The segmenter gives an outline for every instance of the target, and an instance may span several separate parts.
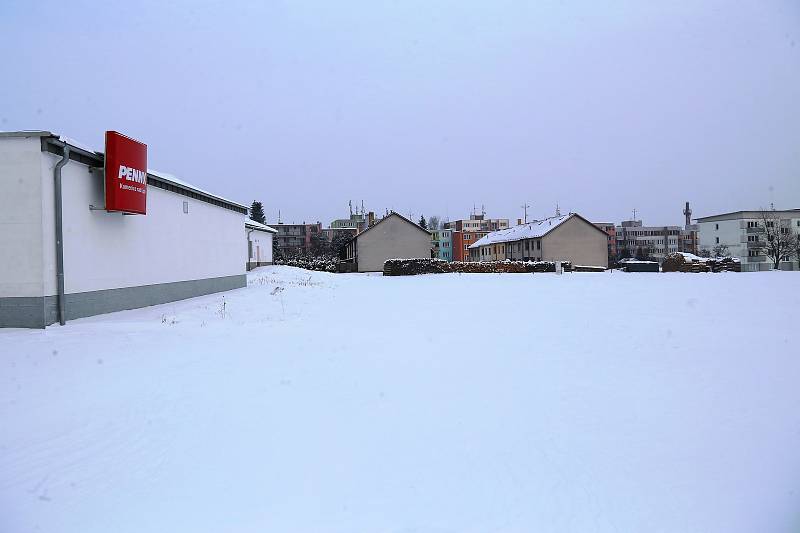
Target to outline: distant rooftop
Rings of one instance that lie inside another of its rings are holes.
[[[694,219],[698,222],[709,222],[725,220],[754,219],[761,218],[763,211],[759,209],[760,210],[744,210],[698,218]],[[780,217],[796,218],[800,218],[800,209],[790,209],[786,210],[767,210]]]

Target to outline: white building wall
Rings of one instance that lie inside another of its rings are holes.
[[[152,186],[147,187],[147,215],[129,215],[89,209],[89,205],[104,207],[104,180],[101,172],[89,172],[89,167],[71,160],[62,170],[63,182],[63,211],[65,290],[67,294],[100,290],[240,275],[245,273],[247,257],[246,242],[240,237],[246,215]],[[55,295],[55,273],[53,191],[45,189],[43,217],[45,232],[45,295]],[[43,152],[42,182],[52,181],[52,170],[59,157]],[[184,213],[184,202],[188,202],[188,213]]]
[[[273,264],[273,234],[265,231],[246,229],[246,233],[249,234],[249,240],[252,244],[250,247],[250,254],[249,262],[257,265],[266,263]]]
[[[747,258],[746,227],[746,221],[735,219],[712,222],[699,222],[698,225],[699,230],[698,243],[699,250],[708,250],[710,253],[717,244],[724,244],[728,246],[729,254],[734,257]]]
[[[384,263],[387,259],[402,258],[431,258],[431,235],[397,216],[389,215],[389,218],[385,219],[357,237],[356,242],[358,249],[357,256],[358,272],[378,272],[383,270]]]
[[[699,231],[698,244],[699,250],[712,252],[714,247],[718,244],[724,244],[728,246],[728,255],[739,258],[741,262],[743,271],[758,271],[769,270],[773,268],[773,261],[764,254],[751,257],[748,252],[748,236],[757,237],[762,240],[766,238],[764,232],[748,232],[748,223],[755,223],[762,227],[764,223],[760,217],[750,217],[748,218],[722,220],[714,222],[698,222]],[[787,224],[794,233],[800,234],[800,219],[786,217],[781,219],[782,223]],[[793,258],[789,261],[781,261],[781,269],[794,270],[800,268],[797,258]]]
[[[39,172],[41,153],[39,137],[23,138],[0,138],[0,224],[0,297],[41,297],[43,293],[43,265],[42,186],[53,188],[52,172],[48,183],[39,179]]]

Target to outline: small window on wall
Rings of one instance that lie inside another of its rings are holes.
[[[183,212],[184,214],[188,214],[189,210],[189,206],[188,201],[183,201]]]

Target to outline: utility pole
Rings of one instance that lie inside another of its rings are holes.
[[[523,208],[524,212],[524,223],[527,224],[527,211],[529,207],[532,207],[528,204],[526,203],[521,206]]]

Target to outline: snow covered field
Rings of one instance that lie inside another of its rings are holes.
[[[800,530],[800,276],[795,273],[711,274],[434,275],[402,278],[317,273],[272,266],[250,273],[250,286],[224,295],[214,295],[167,305],[79,320],[43,331],[0,330],[0,532],[8,532],[438,532],[795,532]]]

